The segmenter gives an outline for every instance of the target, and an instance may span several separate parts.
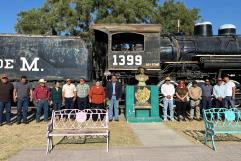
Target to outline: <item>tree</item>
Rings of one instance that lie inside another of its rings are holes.
[[[47,0],[43,7],[39,9],[32,9],[34,10],[20,12],[18,15],[18,19],[15,28],[18,33],[29,34],[29,33],[34,34],[42,34],[46,33],[51,30],[55,31],[59,35],[64,35],[62,34],[69,35],[88,35],[89,26],[92,21],[92,15],[93,0]]]
[[[17,33],[24,34],[45,34],[48,30],[49,28],[47,24],[43,22],[46,22],[46,18],[42,9],[33,9],[29,11],[20,12],[18,15],[17,23],[15,27]]]
[[[37,9],[33,9],[29,11],[23,11],[18,14],[17,23],[15,27],[17,33],[26,34],[45,34],[51,31],[59,35],[80,35],[89,38],[90,36],[89,27],[91,23],[160,23],[165,32],[170,32],[177,31],[177,20],[179,19],[181,23],[181,31],[186,32],[192,31],[195,21],[199,19],[199,10],[195,8],[191,9],[186,8],[183,3],[172,0],[166,0],[162,6],[158,0],[46,0],[46,1],[43,7]]]
[[[155,22],[158,23],[162,24],[163,31],[166,32],[177,32],[178,28],[177,29],[178,20],[180,20],[180,31],[183,32],[193,32],[194,25],[197,20],[200,19],[199,13],[199,9],[195,8],[189,9],[181,2],[175,2],[175,0],[166,0],[163,5],[159,7],[159,14],[156,18]]]
[[[158,0],[105,0],[105,2],[103,3],[98,3],[100,2],[95,3],[96,8],[96,23],[150,23],[154,16],[158,5]]]

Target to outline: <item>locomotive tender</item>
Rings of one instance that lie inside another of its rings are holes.
[[[8,74],[11,81],[17,80],[23,75],[27,76],[30,81],[36,81],[42,77],[48,81],[61,80],[65,80],[66,78],[79,79],[79,77],[84,77],[89,81],[91,77],[91,60],[92,58],[87,48],[86,49],[86,44],[81,38],[75,37],[44,36],[20,35],[0,34],[0,74],[4,73]]]

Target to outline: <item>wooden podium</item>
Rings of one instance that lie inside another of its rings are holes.
[[[160,122],[161,120],[160,116],[159,115],[159,94],[158,86],[153,85],[147,86],[136,86],[127,85],[126,88],[126,98],[125,111],[127,122],[131,123],[138,122]],[[142,90],[145,87],[146,91],[150,91],[150,97],[147,102],[142,104],[138,103],[136,96],[137,90],[140,89]]]

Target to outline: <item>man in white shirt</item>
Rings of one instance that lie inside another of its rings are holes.
[[[225,106],[226,108],[231,107],[235,107],[235,93],[236,87],[234,83],[230,80],[228,76],[226,76],[224,77],[226,92],[226,96],[224,100],[225,104]]]
[[[72,84],[70,79],[68,79],[67,78],[66,83],[67,84],[63,85],[62,92],[62,96],[65,106],[66,109],[72,109],[74,108],[74,104],[76,97],[76,88],[74,84]]]
[[[169,106],[170,114],[170,118],[173,122],[174,121],[174,117],[173,104],[173,97],[175,93],[175,89],[173,84],[171,84],[171,82],[169,81],[171,81],[170,77],[166,77],[165,82],[162,86],[161,89],[161,93],[162,93],[164,97],[163,102],[164,105],[163,112],[164,121],[167,121],[167,109]]]
[[[224,106],[224,101],[226,90],[226,88],[224,84],[223,85],[223,81],[222,78],[218,78],[217,80],[217,84],[214,86],[213,90],[213,94],[215,98],[215,107],[218,108],[223,108]]]

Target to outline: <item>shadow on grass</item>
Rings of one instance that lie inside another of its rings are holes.
[[[189,136],[190,137],[191,137],[200,142],[203,144],[204,144],[205,131],[203,130],[186,130],[182,132],[185,132],[183,133]],[[238,137],[231,134],[217,134],[219,135],[215,135],[215,142],[229,141],[233,142],[231,141],[236,142],[241,142],[241,138]],[[209,137],[208,140],[208,142],[211,141],[211,137]]]
[[[55,144],[57,145],[64,144],[85,144],[100,143],[106,143],[106,137],[102,136],[68,136],[68,137],[66,136],[64,137],[59,141]]]

